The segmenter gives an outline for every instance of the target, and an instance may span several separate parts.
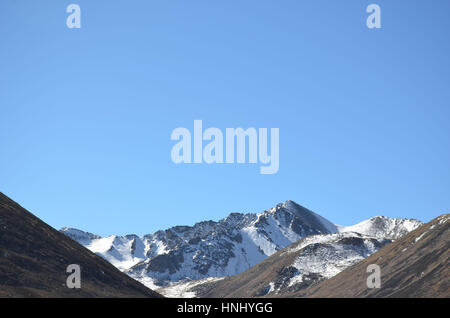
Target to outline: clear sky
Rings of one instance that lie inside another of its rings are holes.
[[[217,220],[233,212],[260,212],[290,198],[338,224],[349,225],[376,215],[417,218],[426,221],[450,210],[450,0],[398,0],[394,1],[332,0],[163,0],[140,1],[72,0],[43,1],[1,0],[0,5],[0,190],[54,227],[71,226],[102,235],[135,233],[146,234],[175,225],[191,225],[200,220]],[[204,127],[280,128],[280,170],[274,175],[259,175],[259,164],[175,165],[171,160],[171,131],[178,126],[192,129],[194,119],[202,119]],[[381,6],[382,29],[366,28],[366,6],[375,2]],[[71,2],[81,6],[82,29],[67,29],[66,8]]]

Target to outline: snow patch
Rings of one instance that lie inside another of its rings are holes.
[[[196,292],[190,290],[199,285],[220,281],[226,277],[212,277],[210,278],[202,279],[202,280],[183,282],[170,285],[166,287],[160,288],[155,290],[164,296],[170,298],[196,298]]]

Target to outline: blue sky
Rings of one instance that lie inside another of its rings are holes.
[[[189,225],[205,219],[217,220],[232,212],[260,212],[290,198],[338,224],[350,225],[375,215],[416,218],[425,221],[449,211],[450,201],[450,88],[450,36],[450,1],[396,1],[254,0],[232,1],[219,0],[123,1],[39,1],[1,0],[0,8],[0,190],[54,227],[71,226],[103,235],[136,233],[143,234],[181,224]],[[180,126],[192,129],[194,119],[202,119],[204,127],[280,128],[280,170],[274,175],[259,175],[259,164],[175,165],[170,159],[172,129]],[[366,6],[371,3],[379,4],[382,11],[382,29],[371,30],[366,27]],[[66,28],[66,8],[71,2],[81,6],[82,29]]]

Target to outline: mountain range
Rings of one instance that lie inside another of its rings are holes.
[[[204,221],[191,226],[177,226],[140,237],[135,235],[103,237],[76,229],[64,228],[58,232],[0,192],[0,297],[163,297],[213,297],[217,298],[272,297],[450,297],[450,214],[445,214],[425,224],[417,220],[377,216],[351,226],[336,225],[292,201],[287,201],[260,213],[233,213],[219,221]],[[71,264],[80,264],[82,288],[68,288],[66,280],[68,276],[67,267]],[[380,286],[370,289],[367,284],[368,268],[376,264],[380,270]]]
[[[292,292],[303,289],[333,276],[369,256],[381,248],[420,226],[422,222],[412,219],[402,219],[383,217],[375,217],[352,226],[339,226],[292,201],[287,201],[260,213],[233,213],[219,221],[204,221],[191,226],[176,226],[169,229],[142,236],[133,235],[101,237],[94,234],[71,228],[64,228],[60,231],[107,260],[119,269],[152,289],[157,289],[166,296],[176,296],[193,297],[197,296],[214,297],[214,293],[207,293],[208,287],[220,282],[223,292],[225,284],[234,279],[241,285],[239,295],[232,291],[226,296],[239,296],[250,297]],[[253,271],[247,282],[239,275],[247,271]]]
[[[391,242],[387,239],[381,240],[364,236],[355,232],[349,232],[327,235],[317,235],[305,238],[274,254],[255,266],[238,275],[224,278],[208,279],[175,284],[159,290],[170,297],[213,297],[217,298],[266,297],[330,297],[334,298],[353,297],[415,297],[450,298],[450,214],[445,214]],[[367,283],[369,265],[378,265],[380,270],[380,286],[376,288],[369,288]],[[368,225],[372,223],[381,224],[378,217],[357,226],[369,229]]]
[[[378,239],[353,232],[310,236],[295,243],[276,253],[244,272],[235,276],[220,278],[213,278],[174,284],[158,290],[169,297],[213,297],[217,298],[264,297],[330,297],[335,298],[352,297],[385,297],[450,298],[450,214],[445,214],[401,236],[397,235],[396,231],[391,232],[398,239]],[[349,228],[362,230],[366,229],[368,233],[377,234],[380,238],[383,232],[377,225],[386,224],[387,218],[376,217]],[[379,265],[380,285],[376,288],[369,288],[367,281],[370,275],[369,266]]]

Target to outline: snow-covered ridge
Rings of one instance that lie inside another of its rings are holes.
[[[338,232],[356,232],[368,236],[382,238],[397,239],[415,229],[423,224],[422,222],[414,219],[391,218],[383,216],[376,216],[352,226],[338,226]]]
[[[88,242],[92,240],[101,239],[101,236],[96,235],[91,233],[72,228],[65,227],[61,229],[60,230],[60,231],[74,240],[82,244],[84,244],[81,242]]]
[[[291,253],[296,252],[310,245],[315,244],[327,244],[335,242],[347,238],[371,238],[360,233],[347,231],[345,232],[336,233],[324,235],[312,235],[300,240],[296,243],[287,248],[284,253]]]
[[[295,291],[309,286],[322,280],[330,278],[374,253],[379,249],[385,245],[392,242],[390,239],[370,237],[354,232],[345,232],[342,233],[315,235],[305,238],[287,249],[282,255],[288,253],[297,253],[295,261],[288,267],[284,275],[281,273],[276,281],[270,282],[267,288],[267,294],[274,293]]]
[[[414,227],[416,223],[398,219],[383,218],[381,222],[371,219],[351,227],[336,226],[330,221],[292,201],[287,201],[260,213],[233,213],[219,221],[206,221],[197,223],[193,226],[177,226],[142,236],[133,235],[101,237],[97,235],[70,228],[62,228],[62,232],[107,260],[121,270],[151,287],[167,285],[186,280],[199,280],[211,277],[221,277],[239,274],[289,245],[302,239],[313,235],[330,234],[353,231],[369,236],[381,237],[385,236],[397,237]]]

